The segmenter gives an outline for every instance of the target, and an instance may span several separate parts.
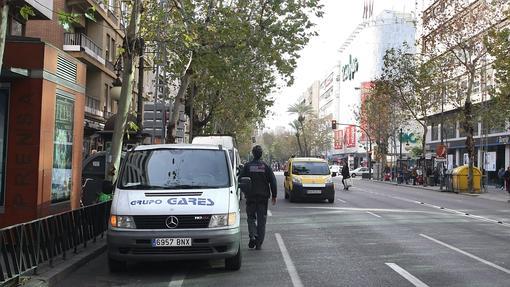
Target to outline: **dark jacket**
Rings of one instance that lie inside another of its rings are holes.
[[[276,198],[277,194],[277,184],[275,176],[272,170],[266,163],[261,160],[254,160],[244,165],[239,177],[251,177],[252,187],[248,194],[245,194],[247,200],[258,199],[268,199],[271,195],[271,197]]]
[[[342,168],[342,169],[341,173],[343,178],[350,178],[350,173],[349,168],[347,164],[345,164]]]

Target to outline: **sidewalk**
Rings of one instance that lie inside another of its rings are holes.
[[[458,193],[456,194],[467,196],[472,196],[490,200],[497,201],[506,202],[510,201],[510,195],[506,190],[502,190],[497,188],[493,186],[487,186],[486,192],[470,194],[471,193]],[[412,188],[432,191],[454,193],[450,191],[444,191],[446,190],[440,191],[440,186],[427,186],[407,184],[398,184],[395,182],[386,181],[370,180],[371,182],[376,183],[392,185],[397,186],[404,188]],[[370,181],[367,179],[363,179],[361,180]]]

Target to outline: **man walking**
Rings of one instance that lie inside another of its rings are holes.
[[[261,159],[263,152],[261,146],[257,145],[252,149],[253,161],[246,163],[239,177],[251,177],[252,187],[245,195],[246,197],[246,206],[247,220],[250,240],[248,246],[260,250],[265,236],[265,229],[268,204],[268,200],[271,196],[272,204],[276,205],[277,189],[277,185],[275,176],[271,168],[264,162]]]
[[[342,177],[342,183],[344,186],[343,190],[348,190],[349,186],[349,185],[347,181],[350,177],[350,173],[347,161],[345,159],[343,162],[343,166],[341,171]]]

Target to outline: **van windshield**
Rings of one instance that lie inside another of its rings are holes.
[[[157,150],[147,150],[130,152],[125,159],[122,172],[119,181],[119,187],[123,189],[192,189],[215,188],[230,187],[230,176],[228,166],[228,159],[225,152],[220,150],[178,149],[159,149]]]
[[[329,166],[324,162],[294,162],[292,165],[292,173],[296,175],[329,175],[330,173]]]

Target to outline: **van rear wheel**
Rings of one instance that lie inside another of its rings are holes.
[[[232,257],[228,258],[225,259],[225,269],[229,271],[236,271],[240,269],[241,268],[242,256],[240,245],[239,243],[238,251],[236,255]]]

